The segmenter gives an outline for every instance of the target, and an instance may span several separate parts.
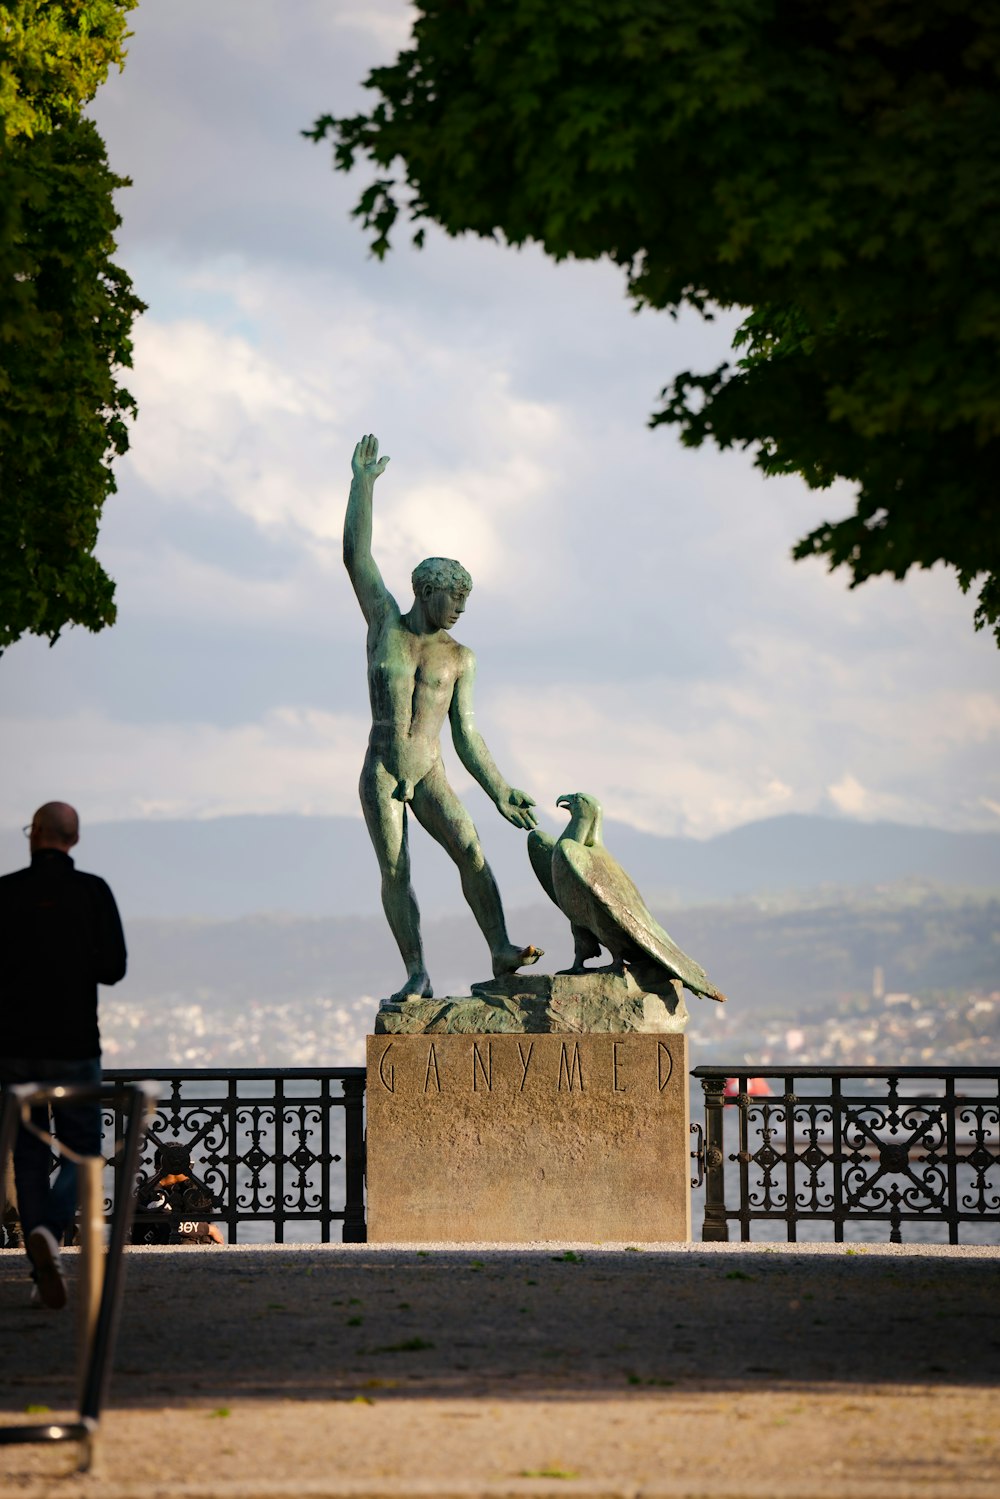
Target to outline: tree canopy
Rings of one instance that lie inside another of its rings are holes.
[[[118,219],[112,194],[128,181],[111,173],[99,132],[81,113],[112,64],[123,64],[126,15],[137,0],[16,0],[0,7],[0,650],[29,632],[55,639],[67,624],[79,623],[95,631],[115,620],[114,585],[93,555],[103,503],[116,486],[110,460],[128,448],[126,417],[136,409],[131,395],[119,384],[119,370],[131,362],[130,327],[141,307],[126,273],[111,262]]]
[[[421,0],[409,49],[367,77],[376,101],[365,115],[319,118],[307,136],[333,138],[336,167],[347,171],[365,157],[380,170],[355,207],[382,257],[401,211],[409,214],[420,244],[425,222],[518,244],[535,240],[553,257],[608,258],[623,268],[634,303],[662,310],[744,308],[733,359],[714,371],[678,374],[651,422],[676,424],[685,443],[751,446],[768,474],[797,473],[818,489],[842,477],[857,483],[856,513],[824,524],[797,543],[795,557],[819,555],[850,571],[852,587],[873,575],[949,563],[964,591],[977,581],[976,627],[991,626],[1000,638],[1000,10],[973,0],[536,0]]]

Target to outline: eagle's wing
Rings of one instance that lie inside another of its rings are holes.
[[[710,984],[704,969],[684,953],[650,913],[635,885],[607,849],[600,845],[588,846],[565,838],[559,846],[569,869],[605,914],[631,942],[695,993],[723,1001],[725,997]]]
[[[555,905],[559,905],[553,884],[552,867],[552,855],[556,840],[542,829],[536,828],[529,833],[527,841],[528,853],[532,868],[540,884]]]

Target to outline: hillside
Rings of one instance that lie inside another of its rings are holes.
[[[125,917],[229,919],[262,912],[308,917],[376,915],[379,911],[379,883],[374,857],[360,818],[244,815],[203,821],[138,821],[85,825],[78,855],[80,867],[101,873],[112,883]],[[756,822],[704,841],[650,835],[612,821],[606,822],[605,841],[650,901],[667,909],[772,895],[919,881],[954,889],[1000,890],[1000,832],[953,832],[888,823],[864,823],[826,817],[789,815]],[[494,816],[477,794],[471,804],[508,909],[536,904],[541,896],[527,860],[523,836]],[[418,828],[410,838],[417,893],[425,917],[440,917],[463,909],[457,873],[443,852]],[[0,868],[11,869],[25,863],[27,850],[18,831],[0,834]]]
[[[251,918],[227,922],[135,920],[129,926],[130,968],[125,982],[103,995],[104,1032],[110,1055],[139,1064],[230,1062],[279,1065],[356,1060],[378,1004],[400,981],[400,964],[381,918]],[[751,904],[706,907],[660,913],[679,942],[702,962],[731,1000],[725,1007],[691,999],[692,1031],[704,1041],[730,1039],[741,1055],[777,1026],[816,1025],[839,1011],[845,1000],[871,994],[874,967],[881,966],[888,990],[915,993],[989,993],[1000,990],[1000,900],[906,891],[768,910]],[[468,992],[469,982],[487,976],[484,946],[470,916],[428,922],[426,948],[439,994]],[[568,927],[553,906],[515,912],[511,930],[546,947],[545,971],[564,966],[572,958]]]
[[[882,966],[889,989],[1000,988],[1000,899],[953,899],[929,893],[919,900],[887,895],[877,901],[860,898],[815,907],[768,910],[749,904],[657,912],[677,941],[705,966],[736,1007],[797,1012],[825,1007],[843,993],[870,992],[875,965]],[[207,994],[228,1007],[248,999],[298,1001],[322,994],[340,1000],[389,993],[401,980],[400,962],[382,918],[290,918],[252,917],[230,922],[134,921],[129,928],[130,970],[125,984],[138,1000]],[[438,993],[466,993],[470,983],[489,976],[486,948],[470,916],[464,914],[427,923],[427,953]],[[544,971],[567,966],[573,957],[568,925],[555,908],[538,906],[512,914],[512,932],[545,948]]]

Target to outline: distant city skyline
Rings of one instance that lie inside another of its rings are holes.
[[[955,829],[1000,830],[1000,656],[945,569],[851,591],[817,562],[791,564],[789,548],[812,525],[849,509],[848,493],[811,493],[795,480],[762,480],[749,454],[683,450],[670,430],[646,428],[660,390],[678,369],[709,369],[726,357],[732,320],[632,316],[613,266],[548,263],[538,252],[429,234],[424,252],[411,250],[404,230],[384,265],[374,262],[350,210],[364,181],[333,174],[329,151],[300,137],[318,113],[356,109],[363,75],[405,46],[411,12],[401,0],[195,3],[141,0],[124,74],[111,76],[93,107],[115,170],[135,180],[120,196],[119,256],[150,309],[137,324],[132,388],[141,412],[104,519],[98,553],[118,584],[119,624],[95,637],[73,630],[54,647],[23,640],[0,658],[0,729],[5,747],[0,823],[15,828],[51,796],[73,801],[87,822],[260,812],[358,815],[356,787],[367,733],[362,628],[339,554],[353,442],[374,430],[392,461],[378,488],[375,548],[390,587],[405,597],[411,565],[429,553],[460,557],[476,584],[457,635],[479,655],[479,722],[504,773],[553,815],[556,795],[578,788],[599,796],[609,817],[650,832],[706,836],[781,812],[823,812]],[[469,804],[483,826],[495,815],[474,789]]]

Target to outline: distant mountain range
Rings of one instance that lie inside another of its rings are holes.
[[[126,821],[85,826],[77,857],[79,867],[101,873],[111,883],[125,917],[232,919],[259,912],[306,917],[370,916],[380,913],[378,870],[362,821],[350,818],[264,815],[195,820]],[[915,881],[951,889],[1000,890],[1000,832],[954,832],[888,823],[866,823],[809,815],[786,815],[751,823],[704,841],[648,834],[609,820],[605,825],[605,841],[651,903],[660,910],[764,896],[798,895],[819,889],[838,890]],[[509,909],[537,904],[541,894],[527,860],[523,836],[495,817],[479,816],[484,845]],[[445,854],[416,826],[410,836],[415,885],[422,910],[432,919],[464,910],[457,875]],[[0,867],[7,871],[26,862],[27,848],[20,833],[0,833]]]

